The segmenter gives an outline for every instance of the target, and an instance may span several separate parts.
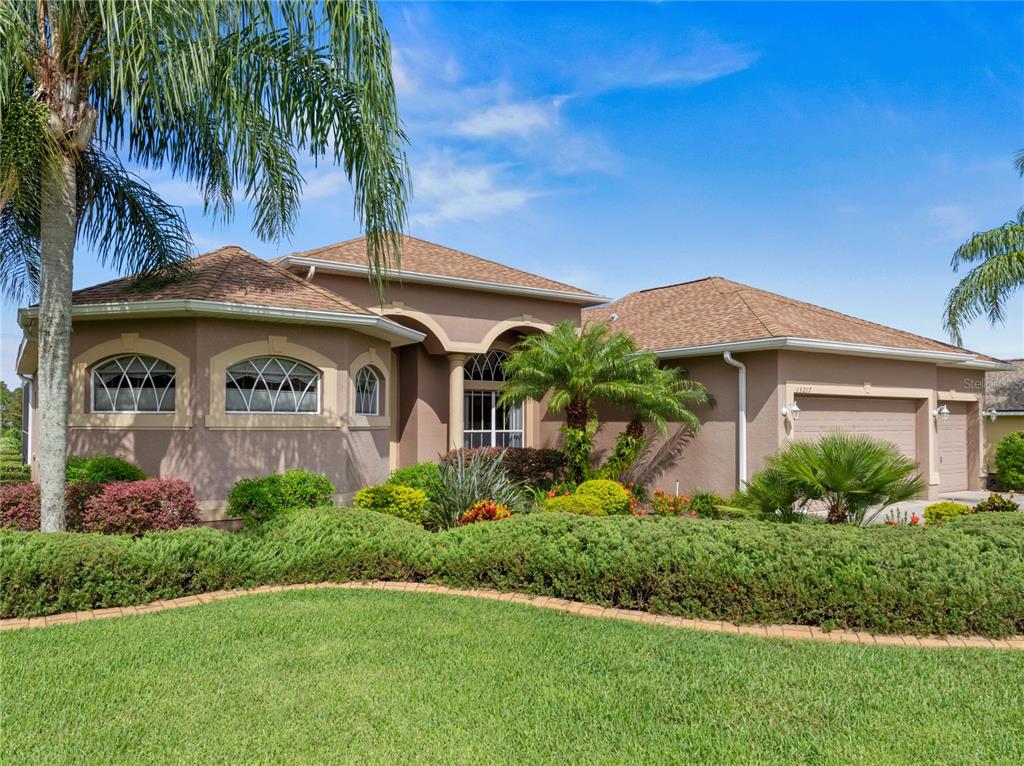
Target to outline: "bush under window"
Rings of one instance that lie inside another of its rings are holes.
[[[422,523],[428,500],[427,494],[422,490],[411,487],[394,484],[384,484],[376,486],[363,488],[356,493],[353,499],[353,505],[358,509],[383,513],[418,524]]]
[[[122,458],[110,455],[102,455],[84,456],[72,456],[67,459],[66,478],[67,482],[77,483],[81,482],[102,484],[121,481],[140,481],[147,478],[144,472],[136,465]]]
[[[283,473],[241,480],[233,486],[228,499],[228,510],[230,515],[242,518],[245,529],[253,529],[279,515],[289,511],[326,505],[332,502],[335,488],[326,476],[294,468]]]

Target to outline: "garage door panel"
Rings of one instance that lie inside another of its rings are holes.
[[[824,397],[804,396],[796,399],[800,410],[799,420],[794,424],[794,439],[816,440],[826,433],[838,430],[868,436],[893,443],[908,458],[917,460],[917,439],[916,434],[917,402],[910,399],[889,399],[858,397]]]
[[[939,464],[939,492],[961,491],[968,487],[967,404],[962,402],[948,402],[944,405],[951,411],[948,419],[939,418],[937,422],[937,440]]]

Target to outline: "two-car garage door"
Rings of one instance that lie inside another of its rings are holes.
[[[918,400],[852,397],[800,396],[797,401],[800,411],[799,421],[795,425],[795,437],[801,439],[816,439],[830,431],[839,430],[866,435],[891,442],[906,456],[922,463],[922,456],[918,456],[917,419]],[[967,427],[967,404],[949,402],[950,417],[946,420],[938,419],[937,447],[940,479],[939,492],[959,491],[968,488]]]

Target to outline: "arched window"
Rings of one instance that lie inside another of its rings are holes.
[[[319,390],[320,372],[298,361],[281,357],[254,357],[232,365],[226,369],[226,385],[225,408],[227,412],[292,414],[297,413],[316,413],[319,409]]]
[[[481,381],[504,382],[506,379],[503,366],[509,355],[505,351],[493,350],[483,354],[475,355],[466,360],[464,378],[468,381]]]
[[[140,355],[121,355],[98,363],[92,370],[92,411],[99,413],[124,412],[173,413],[175,409],[175,370],[173,366],[157,358]]]
[[[463,439],[465,448],[493,446],[498,447],[522,447],[524,442],[524,422],[522,405],[506,406],[498,403],[501,385],[506,379],[504,365],[509,353],[499,350],[492,350],[486,353],[470,357],[465,364],[464,417]]]
[[[380,404],[381,394],[380,375],[372,366],[364,366],[358,370],[355,380],[355,414],[367,416],[377,416],[381,414],[381,408]]]

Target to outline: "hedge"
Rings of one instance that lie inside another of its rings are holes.
[[[463,588],[489,587],[684,616],[747,623],[791,623],[860,629],[880,633],[1012,635],[1024,633],[1024,527],[1013,514],[990,514],[982,527],[959,525],[960,517],[936,528],[794,525],[627,516],[595,518],[564,514],[522,514],[498,523],[476,524],[431,534],[405,521],[367,511],[322,509],[298,512],[271,523],[261,536],[238,535],[206,529],[153,533],[140,537],[0,532],[0,615],[21,617],[139,603],[214,590],[268,584],[369,579],[432,581]]]

